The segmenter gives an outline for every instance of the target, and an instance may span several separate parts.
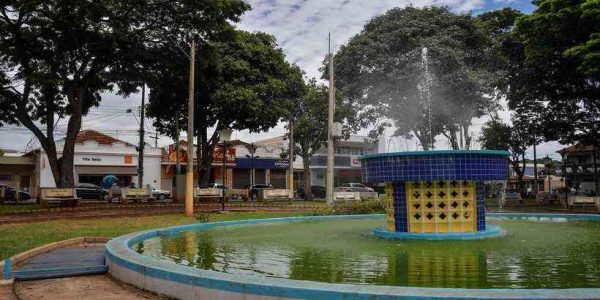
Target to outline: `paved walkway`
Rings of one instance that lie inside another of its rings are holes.
[[[19,300],[13,292],[13,287],[10,285],[0,285],[0,299],[5,300]]]
[[[52,279],[33,281],[15,282],[15,291],[18,299],[25,300],[35,300],[39,299],[54,300],[118,300],[160,299],[161,298],[143,292],[130,287],[119,284],[112,280],[106,275],[94,275],[92,276],[84,276]],[[0,298],[3,299],[2,296],[0,292]]]

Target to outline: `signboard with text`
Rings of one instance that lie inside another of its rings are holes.
[[[225,164],[227,166],[231,166],[235,167],[236,165],[236,149],[232,147],[230,148],[226,148],[225,147],[226,151],[225,155],[224,154],[223,148],[215,148],[213,154],[213,166],[222,166],[223,162],[223,157],[225,156]]]

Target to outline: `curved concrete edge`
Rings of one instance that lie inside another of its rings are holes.
[[[30,249],[0,261],[0,272],[2,272],[0,278],[0,285],[12,284],[15,279],[10,275],[14,272],[11,270],[32,258],[39,255],[53,251],[57,249],[75,245],[86,245],[91,244],[106,243],[112,238],[108,237],[78,237],[76,238],[69,239],[51,243],[45,244],[41,246]]]
[[[506,234],[504,230],[497,226],[487,225],[485,230],[481,231],[460,233],[422,233],[400,232],[393,232],[381,227],[376,228],[372,232],[376,237],[393,240],[424,240],[435,241],[458,240],[476,240],[490,238],[500,237]]]
[[[117,279],[145,290],[180,299],[195,299],[199,298],[216,299],[402,299],[421,299],[442,298],[465,299],[600,299],[600,288],[566,289],[476,289],[454,288],[427,288],[341,284],[335,284],[258,276],[243,276],[187,267],[171,261],[157,259],[139,254],[130,247],[141,241],[160,235],[174,234],[185,230],[200,230],[220,226],[231,226],[281,222],[292,222],[312,220],[363,219],[384,218],[383,214],[375,215],[320,216],[262,219],[195,224],[144,231],[115,238],[107,244],[107,262],[110,274]],[[600,215],[586,215],[592,218],[574,217],[557,214],[544,214],[539,217],[596,220],[600,220]],[[537,217],[533,214],[490,214],[491,216],[504,218],[523,217]]]

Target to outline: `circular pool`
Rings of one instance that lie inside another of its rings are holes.
[[[118,279],[147,290],[178,298],[270,299],[274,298],[307,299],[379,299],[440,297],[457,298],[534,298],[538,299],[575,298],[583,299],[600,298],[600,215],[504,214],[488,214],[488,222],[494,226],[500,226],[508,232],[500,238],[463,241],[404,241],[379,239],[373,236],[372,229],[385,224],[385,215],[371,215],[281,218],[197,224],[141,232],[113,239],[107,246],[107,258],[110,273]]]

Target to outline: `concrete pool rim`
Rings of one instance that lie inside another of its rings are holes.
[[[464,240],[477,240],[504,236],[507,233],[500,227],[487,224],[485,230],[472,232],[440,233],[426,233],[404,232],[396,232],[390,231],[382,227],[378,227],[373,230],[372,234],[377,237],[390,240],[418,240],[441,241]]]
[[[503,299],[507,298],[520,299],[587,299],[600,298],[600,288],[544,289],[479,289],[457,288],[431,288],[388,286],[338,284],[256,276],[238,275],[187,267],[171,261],[154,258],[140,254],[131,247],[141,241],[161,235],[168,235],[189,230],[200,230],[220,226],[250,225],[264,223],[294,222],[316,220],[355,219],[369,219],[384,218],[383,214],[365,215],[315,216],[228,221],[211,223],[201,223],[142,231],[115,238],[105,245],[109,271],[115,278],[147,290],[173,297],[184,298],[208,292],[227,298],[242,298],[249,294],[253,299],[277,297],[287,299],[419,299],[440,298],[485,299]],[[600,214],[579,214],[491,213],[487,215],[492,219],[499,218],[539,220],[548,219],[592,220],[600,221]],[[173,286],[160,286],[168,283],[173,283]]]

